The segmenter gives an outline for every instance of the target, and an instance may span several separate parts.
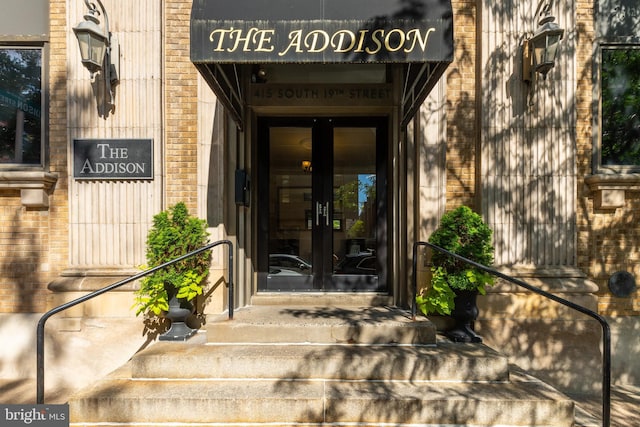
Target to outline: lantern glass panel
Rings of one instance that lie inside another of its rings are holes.
[[[554,62],[556,57],[560,39],[561,35],[556,33],[551,35],[547,36],[546,45],[547,45],[546,50],[546,55],[545,62]]]
[[[89,46],[89,50],[90,56],[88,57],[89,61],[97,65],[101,68],[106,48],[106,44],[104,39],[92,33],[90,35]]]

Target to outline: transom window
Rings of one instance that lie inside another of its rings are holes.
[[[5,165],[42,165],[43,142],[42,131],[42,48],[22,48],[0,47],[0,168]]]
[[[601,49],[601,134],[600,163],[602,167],[610,167],[623,169],[640,170],[640,46],[606,46]]]

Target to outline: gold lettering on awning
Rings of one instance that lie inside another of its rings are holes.
[[[280,57],[294,53],[298,54],[331,52],[343,54],[350,53],[376,55],[386,52],[403,52],[409,54],[415,51],[426,52],[430,35],[436,31],[435,27],[429,28],[415,28],[411,29],[393,28],[362,29],[357,32],[346,29],[341,29],[330,31],[316,29],[310,30],[296,29],[289,31],[286,38],[287,42],[277,53]],[[225,29],[219,28],[209,32],[209,40],[213,45],[213,52],[274,52],[276,48],[274,41],[278,39],[275,29],[262,29],[255,27],[245,29],[230,27]]]

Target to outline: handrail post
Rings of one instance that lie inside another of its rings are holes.
[[[601,318],[600,321],[603,331],[603,362],[602,383],[603,381],[602,411],[603,427],[610,427],[611,407],[610,403],[611,393],[611,336],[610,327],[606,320]]]
[[[44,328],[46,320],[43,316],[39,321],[37,325],[36,342],[36,348],[37,358],[36,362],[37,366],[36,372],[37,380],[36,403],[39,404],[44,404],[44,387],[45,389],[44,380]]]
[[[412,256],[413,254],[412,265],[412,285],[413,295],[411,308],[411,312],[412,320],[416,320],[417,308],[417,303],[416,299],[417,295],[417,252],[418,242],[413,245],[413,249]]]
[[[412,266],[413,264],[412,281],[413,295],[411,309],[412,320],[416,320],[417,310],[417,299],[416,301],[417,293],[417,273],[418,251],[418,246],[427,246],[425,242],[415,242],[413,246],[413,255]]]
[[[234,289],[233,258],[234,260],[233,253],[233,246],[232,242],[227,240],[227,243],[229,247],[228,265],[229,273],[229,285],[228,308],[228,319],[233,321],[234,309]]]

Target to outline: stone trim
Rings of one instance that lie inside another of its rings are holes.
[[[35,208],[49,208],[49,196],[52,192],[58,180],[58,175],[42,171],[0,171],[0,190],[8,190],[6,189],[20,190],[21,196],[21,202],[23,206]]]
[[[537,267],[522,267],[518,268],[502,268],[496,269],[502,273],[523,281],[532,286],[540,288],[545,291],[560,294],[570,293],[571,294],[595,294],[599,289],[598,285],[587,277],[583,272],[576,268],[568,267],[536,268]],[[517,285],[501,279],[499,279],[494,286],[486,288],[488,293],[501,293],[505,292],[512,293],[529,292],[529,291]]]
[[[590,191],[594,194],[594,209],[609,209],[614,210],[618,208],[624,207],[626,198],[626,191],[640,191],[640,174],[598,174],[585,177],[585,182],[588,186]]]
[[[55,292],[90,292],[98,290],[140,273],[140,271],[134,270],[81,270],[67,269],[57,278],[48,284],[48,290]],[[135,281],[122,286],[117,290],[124,291],[130,291],[138,288],[138,284]]]

